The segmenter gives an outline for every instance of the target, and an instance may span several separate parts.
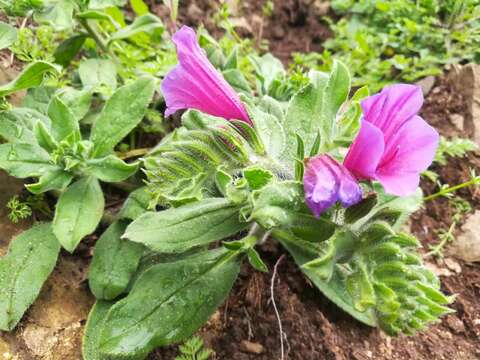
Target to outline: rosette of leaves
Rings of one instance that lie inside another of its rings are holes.
[[[78,107],[68,106],[66,100],[59,95],[52,96],[46,109],[47,116],[30,108],[16,108],[0,113],[0,135],[7,142],[0,145],[0,167],[13,176],[20,178],[38,178],[36,182],[27,184],[26,188],[32,193],[37,194],[53,190],[59,195],[52,227],[54,233],[62,246],[69,252],[73,252],[82,238],[95,230],[102,217],[104,208],[104,197],[99,181],[110,182],[121,182],[137,172],[139,162],[127,163],[114,154],[113,148],[141,121],[153,95],[155,83],[151,78],[140,78],[134,82],[119,88],[105,103],[89,133],[82,133],[79,122]]]
[[[439,292],[439,281],[423,264],[416,250],[418,243],[412,236],[396,232],[404,219],[421,204],[421,193],[404,199],[388,196],[376,187],[370,189],[362,203],[346,210],[334,207],[316,219],[305,204],[303,186],[303,157],[338,148],[352,140],[357,130],[360,116],[359,99],[367,94],[363,88],[349,101],[350,79],[347,69],[337,62],[330,73],[310,73],[310,83],[294,95],[288,104],[281,104],[270,97],[244,98],[253,126],[214,118],[196,111],[188,111],[183,116],[182,127],[161,142],[145,161],[151,207],[129,224],[121,238],[146,246],[147,252],[132,278],[126,296],[115,302],[99,303],[90,316],[84,352],[108,358],[144,359],[155,347],[181,342],[200,328],[227,296],[238,274],[242,261],[247,261],[258,271],[269,271],[255,247],[270,237],[278,240],[292,256],[301,269],[327,297],[358,320],[371,326],[378,326],[390,334],[412,334],[450,311],[446,305],[453,300]],[[162,205],[163,210],[155,211],[156,204]]]

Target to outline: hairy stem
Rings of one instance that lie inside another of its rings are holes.
[[[444,196],[448,194],[456,191],[466,187],[478,184],[480,184],[480,176],[478,176],[466,182],[450,187],[443,189],[438,192],[428,196],[424,197],[424,201],[428,201],[432,200],[441,196]]]

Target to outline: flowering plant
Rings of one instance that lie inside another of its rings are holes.
[[[108,309],[101,326],[98,345],[101,353],[114,357],[142,358],[156,347],[179,341],[195,332],[225,299],[245,258],[258,271],[268,271],[255,247],[270,238],[277,240],[292,256],[305,275],[334,303],[363,323],[380,327],[389,334],[412,334],[451,310],[446,306],[453,300],[439,292],[439,280],[423,264],[415,249],[420,245],[415,238],[399,230],[407,216],[421,205],[421,193],[418,187],[420,173],[432,163],[439,134],[417,115],[423,101],[421,90],[408,84],[390,86],[377,95],[369,96],[365,88],[359,89],[350,100],[350,77],[344,65],[337,62],[330,73],[310,72],[309,83],[284,104],[270,97],[239,96],[207,59],[198,44],[193,30],[185,26],[173,37],[179,56],[179,64],[163,79],[162,90],[167,106],[167,115],[183,108],[182,126],[164,140],[145,158],[144,165],[148,181],[145,194],[150,194],[150,209],[158,205],[167,209],[144,212],[126,227],[123,238],[144,245],[154,254],[164,254],[144,267],[129,294]],[[212,249],[212,243],[223,242]]]
[[[12,241],[8,254],[0,258],[0,330],[13,330],[55,266],[61,247],[72,253],[84,237],[93,233],[102,219],[109,225],[96,243],[88,277],[89,286],[97,300],[87,323],[83,345],[84,359],[143,359],[155,348],[184,340],[200,328],[226,298],[244,261],[259,271],[269,271],[256,248],[266,241],[277,241],[288,252],[304,274],[334,303],[364,324],[380,327],[390,335],[415,333],[448,312],[452,298],[441,293],[439,279],[424,266],[417,252],[418,240],[400,230],[408,215],[420,207],[423,200],[418,185],[420,175],[432,162],[438,142],[438,133],[417,115],[423,100],[420,89],[411,85],[393,85],[370,97],[367,88],[357,89],[352,97],[350,73],[342,62],[335,62],[330,73],[313,71],[295,83],[289,81],[281,63],[271,55],[251,56],[255,91],[240,69],[235,49],[217,67],[212,64],[191,29],[183,26],[172,38],[177,50],[178,64],[165,75],[158,90],[152,74],[164,74],[163,59],[149,76],[133,66],[125,72],[128,57],[111,56],[115,62],[97,58],[80,61],[77,82],[70,87],[56,88],[40,87],[46,73],[57,73],[60,67],[41,60],[31,64],[13,81],[0,87],[0,98],[23,89],[30,89],[21,106],[1,111],[0,167],[16,177],[36,180],[26,186],[31,193],[53,192],[58,199],[53,222],[35,225]],[[58,46],[72,50],[56,61],[66,68],[79,53],[88,34],[103,52],[109,53],[109,43],[134,38],[144,48],[144,35],[150,32],[152,37],[164,32],[162,23],[150,14],[139,15],[133,23],[118,30],[100,1],[89,1],[66,8],[67,20],[54,15],[69,4],[62,1],[34,11],[35,16],[57,27],[82,23],[86,30]],[[141,161],[127,162],[123,153],[114,151],[118,144],[165,101],[165,115],[181,118],[181,125],[162,139]],[[133,190],[116,216],[105,216],[103,186],[108,183]],[[109,40],[101,39],[94,30],[101,25],[113,27]],[[147,180],[144,187],[137,172],[141,166]],[[174,49],[165,45],[166,64]],[[117,89],[117,67],[124,83]]]

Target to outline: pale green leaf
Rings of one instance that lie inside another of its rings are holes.
[[[81,62],[78,69],[80,79],[84,87],[98,91],[100,91],[102,87],[107,87],[111,91],[115,90],[117,86],[117,72],[116,65],[111,60],[101,59],[88,59]]]
[[[11,175],[19,178],[23,178],[35,176],[40,176],[48,171],[60,169],[51,160],[49,154],[42,148],[36,145],[9,143],[9,144],[0,144],[0,167],[6,171]]]
[[[135,19],[133,23],[123,28],[112,34],[110,38],[110,42],[123,39],[129,38],[137,34],[142,33],[149,33],[159,29],[163,30],[164,26],[161,20],[156,16],[152,14],[148,13],[147,14],[140,16]]]
[[[2,22],[0,22],[0,50],[7,48],[15,42],[17,38],[17,30],[12,26],[6,23]]]
[[[57,141],[63,140],[71,134],[75,134],[76,138],[80,139],[81,137],[79,126],[78,122],[70,108],[57,96],[54,96],[51,100],[47,110],[49,116],[51,120],[51,132],[54,137]]]
[[[87,166],[87,171],[92,175],[103,181],[108,182],[119,182],[124,180],[130,177],[137,171],[139,166],[139,162],[130,163],[126,163],[119,158],[113,155],[110,155],[105,157],[96,159],[91,159],[86,162]]]

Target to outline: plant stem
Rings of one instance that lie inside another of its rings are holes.
[[[432,247],[430,251],[426,254],[425,254],[424,258],[426,258],[433,255],[439,255],[446,244],[448,242],[452,240],[453,232],[458,222],[454,221],[453,221],[448,230],[447,233],[442,236],[442,240],[436,245]]]
[[[118,157],[123,160],[136,157],[139,157],[148,153],[152,148],[137,148],[139,149],[134,149],[124,153],[117,153]]]
[[[117,65],[121,64],[115,54],[111,52],[107,44],[101,35],[89,24],[87,20],[83,19],[79,19],[79,22],[87,32],[90,36],[97,44],[102,50],[104,53],[108,54]]]
[[[450,187],[443,189],[438,192],[428,196],[424,197],[424,201],[429,201],[441,196],[444,196],[448,194],[466,187],[473,185],[480,184],[480,176],[472,179],[466,182]]]

